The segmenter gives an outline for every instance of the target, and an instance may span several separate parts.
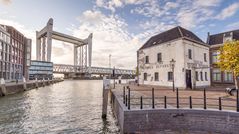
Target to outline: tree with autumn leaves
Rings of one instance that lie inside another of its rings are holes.
[[[217,64],[221,69],[223,71],[229,71],[233,73],[236,89],[238,89],[238,79],[237,79],[239,76],[239,41],[227,41],[229,42],[225,42],[224,45],[219,49],[220,53],[218,57],[219,60]]]

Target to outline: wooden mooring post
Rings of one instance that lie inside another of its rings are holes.
[[[102,107],[102,118],[104,118],[104,120],[107,116],[107,111],[108,99],[108,95],[110,88],[110,81],[108,78],[107,80],[105,76],[103,79],[103,99],[102,104],[103,102]]]

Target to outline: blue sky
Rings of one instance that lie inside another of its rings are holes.
[[[205,41],[206,40],[207,32],[214,34],[235,29],[239,29],[239,0],[91,0],[93,1],[87,0],[0,0],[0,23],[14,26],[20,31],[33,40],[33,48],[32,57],[35,58],[35,31],[39,30],[45,26],[49,18],[54,18],[54,30],[72,35],[81,38],[86,38],[91,33],[93,33],[93,66],[108,66],[108,57],[110,53],[112,56],[112,65],[121,68],[128,68],[133,69],[136,65],[136,52],[139,47],[143,45],[146,40],[151,36],[171,28],[179,25],[187,29],[192,31]],[[73,64],[72,45],[57,41],[54,41],[53,46],[53,62],[60,63]]]

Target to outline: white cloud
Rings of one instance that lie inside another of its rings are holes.
[[[222,12],[218,14],[215,18],[218,19],[223,20],[234,15],[237,11],[239,8],[239,3],[235,3],[233,4],[232,4],[227,7],[221,11]]]
[[[218,4],[222,1],[220,0],[202,0],[204,1],[200,0],[196,0],[195,3],[195,5],[202,7],[211,7],[218,6]]]
[[[232,30],[239,29],[239,22],[236,22],[232,23],[226,26],[227,28],[227,30]]]
[[[124,6],[129,4],[136,5],[141,4],[147,1],[152,1],[150,0],[96,0],[96,6],[99,7],[100,7],[111,10],[113,12],[115,12],[116,8],[120,8],[124,7]]]
[[[107,16],[102,13],[99,11],[86,10],[78,19],[80,21],[80,25],[77,29],[73,29],[73,35],[77,37],[84,38],[85,38],[91,33],[93,33],[93,53],[92,62],[93,66],[103,66],[108,67],[109,64],[108,57],[110,53],[112,56],[112,66],[134,69],[132,68],[136,66],[136,52],[137,50],[140,46],[139,41],[137,38],[133,38],[127,31],[127,25],[125,21],[121,18],[116,15],[111,15]]]
[[[4,4],[4,5],[8,5],[11,4],[12,1],[10,0],[0,0],[0,2]]]

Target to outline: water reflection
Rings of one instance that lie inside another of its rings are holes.
[[[119,133],[119,129],[116,125],[116,122],[112,115],[110,108],[108,110],[108,116],[107,120],[101,120],[102,90],[102,81],[65,81],[60,83],[50,86],[17,94],[4,97],[0,98],[0,133],[68,133],[92,133],[90,134],[99,133]]]

